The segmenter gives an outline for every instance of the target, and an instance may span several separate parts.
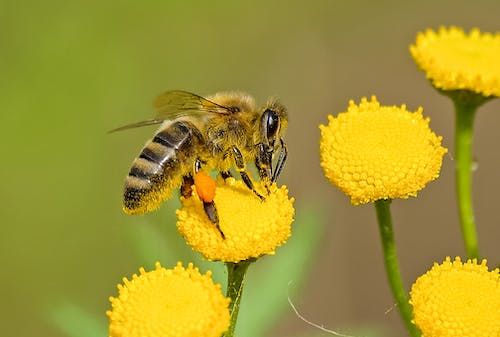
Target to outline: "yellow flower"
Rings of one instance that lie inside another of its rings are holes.
[[[417,35],[416,43],[410,46],[410,51],[416,63],[426,74],[436,88],[447,90],[468,90],[486,96],[500,96],[500,34],[482,33],[477,29],[473,29],[467,35],[462,29],[455,27],[446,28],[441,27],[437,33],[429,29]]]
[[[242,181],[229,178],[224,182],[218,181],[215,196],[215,203],[218,214],[220,227],[225,236],[224,240],[214,224],[210,222],[204,211],[202,203],[194,191],[192,197],[186,199],[181,198],[182,208],[177,211],[177,227],[188,243],[193,249],[203,254],[206,259],[228,262],[237,262],[261,256],[267,254],[274,254],[276,248],[285,242],[291,234],[291,224],[294,216],[293,199],[288,197],[288,189],[284,186],[279,188],[275,185],[270,186],[270,194],[262,193],[265,197],[265,201],[262,201],[244,185]],[[261,183],[256,183],[256,188],[265,191]]]
[[[415,112],[406,111],[406,106],[381,106],[374,95],[369,102],[365,97],[358,106],[350,100],[347,112],[340,113],[337,117],[328,116],[329,122],[328,126],[320,125],[321,134],[320,149],[321,165],[326,177],[351,198],[351,202],[356,205],[382,199],[405,198],[416,195],[426,184],[438,177],[443,155],[448,151],[440,145],[442,137],[437,136],[429,129],[429,119],[422,116],[422,107]]]
[[[155,270],[147,272],[141,267],[139,276],[133,275],[131,280],[123,279],[123,284],[118,285],[119,294],[117,298],[110,297],[112,309],[107,312],[110,321],[109,330],[109,337],[220,337],[229,327],[229,300],[222,295],[220,285],[213,283],[210,271],[203,275],[191,263],[185,269],[180,262],[172,269],[165,269],[157,262]]]
[[[422,337],[500,337],[500,277],[498,268],[490,272],[484,259],[480,265],[475,260],[462,263],[458,256],[453,262],[449,257],[441,265],[435,264],[430,271],[418,278],[412,288],[410,301],[414,309],[414,323],[422,330]]]

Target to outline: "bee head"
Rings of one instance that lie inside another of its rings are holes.
[[[260,122],[258,135],[259,139],[256,143],[257,147],[256,161],[256,165],[259,170],[259,174],[262,180],[267,180],[275,183],[282,169],[287,156],[287,150],[286,145],[282,138],[286,130],[288,122],[286,108],[275,99],[270,99],[263,108],[260,118]],[[280,155],[273,170],[273,157],[278,150]]]

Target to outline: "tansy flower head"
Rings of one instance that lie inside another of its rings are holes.
[[[484,259],[480,265],[475,260],[462,263],[458,257],[453,261],[448,257],[441,265],[434,264],[431,270],[417,279],[412,288],[410,302],[413,306],[414,316],[414,323],[422,330],[422,337],[500,337],[500,277],[498,268],[490,272]]]
[[[240,181],[230,178],[224,182],[219,179],[214,200],[218,214],[220,228],[225,236],[224,240],[214,224],[210,221],[204,211],[203,205],[199,198],[194,191],[190,198],[181,198],[182,208],[177,211],[177,227],[188,243],[193,249],[200,252],[209,260],[218,260],[226,262],[237,262],[261,256],[267,254],[274,254],[276,248],[285,242],[291,234],[291,224],[294,216],[293,199],[288,197],[288,189],[284,186],[279,188],[275,185],[270,186],[270,194],[263,193],[266,200],[262,201]],[[261,183],[256,183],[256,189],[265,190]]]
[[[320,148],[321,165],[327,178],[351,198],[354,205],[383,199],[406,198],[413,196],[429,182],[438,177],[443,155],[448,151],[441,146],[441,137],[436,136],[429,128],[429,119],[422,116],[422,107],[415,112],[408,112],[405,106],[381,106],[374,95],[369,102],[365,97],[358,106],[351,100],[347,112],[340,113],[337,117],[328,116],[329,124],[320,126],[321,133]]]
[[[109,337],[220,337],[227,329],[229,325],[229,300],[222,295],[220,285],[213,284],[210,271],[203,275],[190,263],[186,269],[179,262],[174,269],[165,269],[157,262],[155,270],[147,272],[141,267],[139,275],[133,275],[131,280],[124,278],[123,283],[118,285],[119,294],[117,298],[110,297],[112,309],[107,312],[110,321],[109,330]]]
[[[416,63],[426,74],[436,88],[444,90],[468,90],[486,96],[500,96],[500,34],[482,33],[477,29],[473,29],[467,35],[462,29],[455,27],[447,28],[441,27],[437,33],[429,29],[417,35],[416,43],[410,46],[410,51]]]

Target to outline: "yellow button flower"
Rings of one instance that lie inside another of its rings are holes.
[[[224,240],[214,224],[210,222],[204,211],[202,203],[194,191],[192,197],[185,199],[181,197],[182,207],[177,212],[177,227],[188,243],[193,249],[203,254],[206,259],[228,262],[237,262],[261,256],[267,254],[274,254],[276,248],[285,242],[291,234],[291,225],[294,215],[293,198],[289,198],[286,185],[279,188],[275,185],[270,186],[270,194],[265,193],[262,184],[257,182],[256,187],[266,199],[262,201],[244,185],[242,181],[229,178],[224,182],[218,181],[214,200],[218,214],[220,227],[225,236]]]
[[[117,298],[110,297],[112,309],[107,312],[109,319],[109,337],[219,337],[228,329],[230,316],[228,306],[230,300],[222,295],[220,285],[213,283],[210,271],[203,275],[191,263],[185,269],[180,262],[172,269],[165,269],[157,262],[155,270],[147,272],[141,267],[139,275],[133,275],[131,280],[123,279],[123,284],[118,285],[119,294]]]
[[[441,265],[435,264],[430,271],[417,279],[411,290],[411,303],[414,309],[414,323],[422,330],[422,337],[500,337],[500,276],[498,268],[490,272],[484,259],[480,265],[475,260],[462,263],[458,256],[453,262],[449,257]]]
[[[482,33],[477,29],[473,29],[467,35],[462,29],[455,27],[446,28],[441,27],[437,33],[430,29],[417,35],[416,43],[410,46],[410,51],[416,63],[426,74],[436,88],[447,90],[468,90],[486,96],[500,96],[500,34]]]
[[[365,97],[358,106],[350,100],[347,112],[340,113],[337,117],[328,116],[329,124],[320,126],[321,133],[320,148],[321,165],[327,178],[351,198],[351,202],[356,205],[382,199],[405,198],[416,195],[426,184],[439,176],[443,155],[448,151],[441,146],[442,137],[438,137],[429,129],[429,119],[422,116],[422,107],[415,112],[407,111],[405,106],[381,106],[374,95],[369,102]]]

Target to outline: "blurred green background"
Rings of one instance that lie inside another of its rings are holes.
[[[419,30],[451,24],[498,32],[500,3],[496,1],[255,1],[109,1],[0,1],[0,125],[1,129],[0,246],[0,323],[2,336],[105,336],[108,296],[116,294],[116,284],[143,265],[150,269],[157,258],[167,267],[180,259],[200,261],[175,232],[175,200],[156,213],[140,217],[127,217],[121,211],[122,184],[132,160],[155,129],[145,128],[109,135],[106,130],[151,116],[153,98],[166,89],[182,89],[205,95],[224,90],[242,90],[253,94],[260,103],[273,94],[279,97],[289,108],[290,124],[287,139],[291,155],[280,182],[287,184],[296,198],[297,216],[294,235],[287,246],[252,266],[239,325],[240,336],[312,336],[320,333],[296,318],[286,301],[288,289],[300,311],[310,320],[342,332],[366,336],[402,336],[404,332],[386,284],[374,212],[371,206],[352,207],[346,197],[326,182],[319,167],[318,144],[318,123],[326,123],[326,114],[344,111],[349,100],[376,93],[382,104],[407,104],[413,111],[421,104],[435,131],[444,136],[444,144],[452,150],[444,160],[441,178],[427,187],[416,199],[395,202],[393,207],[403,275],[408,286],[435,261],[441,260],[447,255],[463,255],[453,192],[453,119],[451,103],[432,89],[409,56],[408,47]],[[479,167],[475,177],[475,201],[483,255],[499,263],[498,197],[490,192],[498,190],[500,104],[496,100],[481,108],[476,125],[475,151]],[[216,269],[216,277],[222,282],[225,274],[218,264],[203,263],[203,269]]]

